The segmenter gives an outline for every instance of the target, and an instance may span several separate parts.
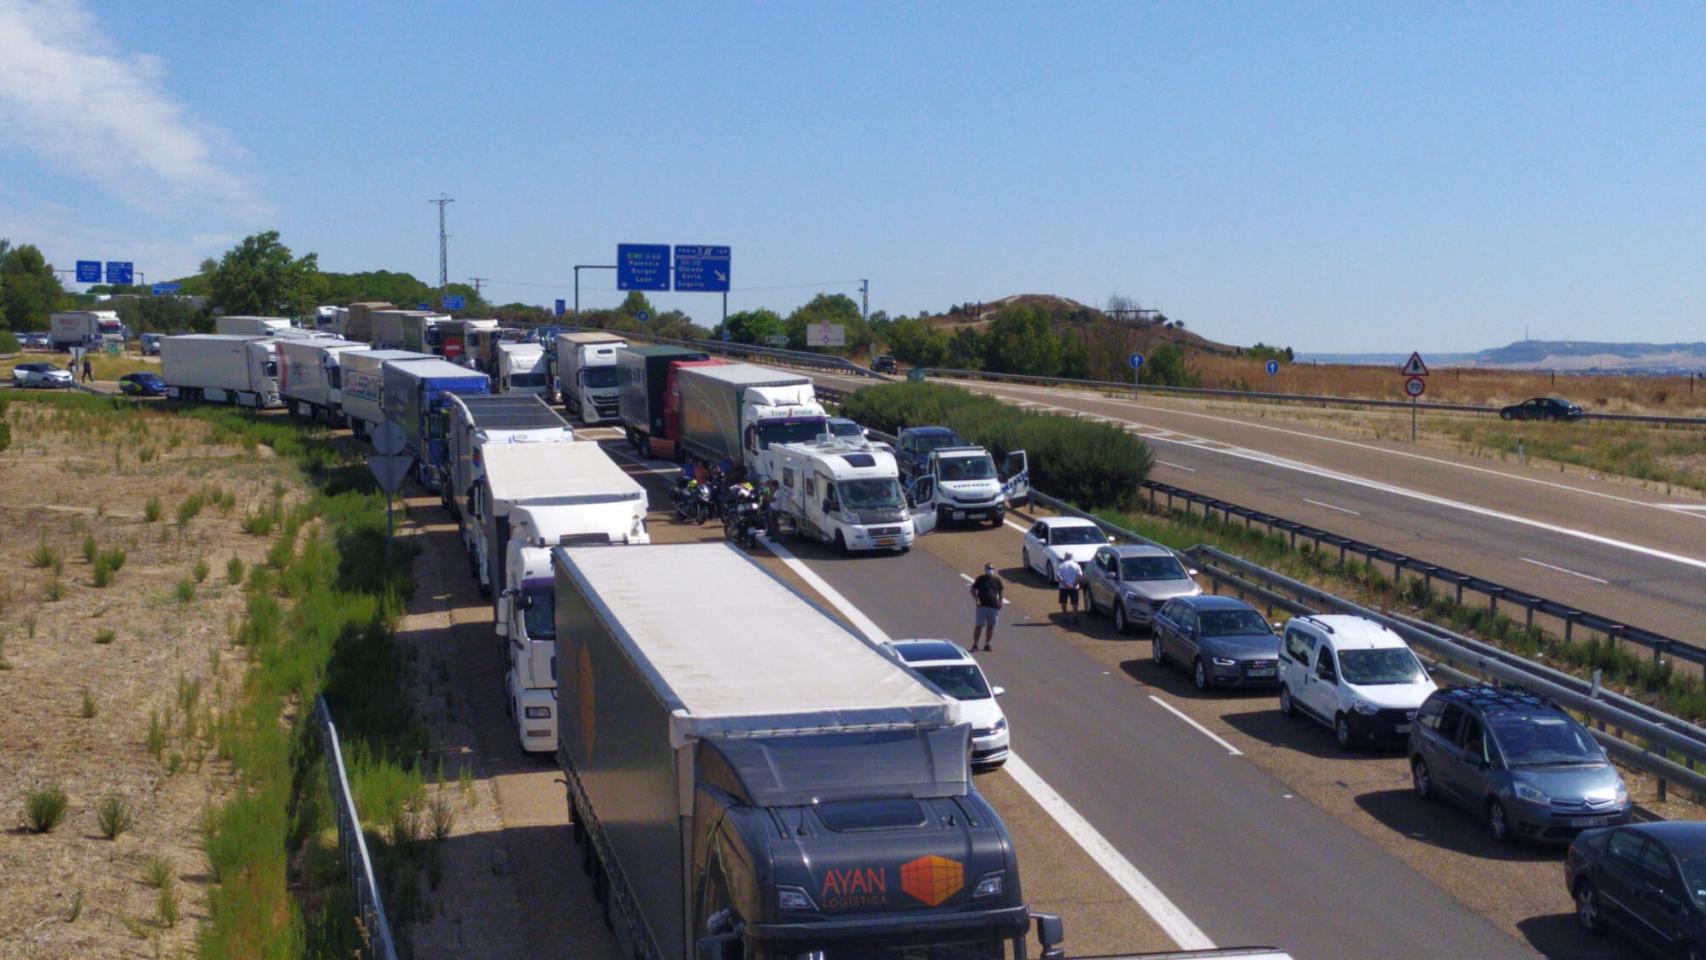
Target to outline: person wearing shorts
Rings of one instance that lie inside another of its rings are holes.
[[[1083,568],[1074,560],[1069,557],[1056,568],[1058,598],[1063,620],[1068,619],[1068,610],[1070,604],[1070,621],[1078,620],[1080,587],[1083,579]]]
[[[994,631],[1003,602],[1004,584],[996,574],[993,564],[986,564],[982,575],[972,582],[970,592],[976,605],[972,651],[978,650],[979,634],[983,635],[983,649],[989,652]]]

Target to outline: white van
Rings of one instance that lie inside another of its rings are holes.
[[[774,443],[770,447],[779,482],[776,510],[800,535],[835,545],[839,551],[891,550],[906,553],[915,541],[914,517],[908,512],[894,456],[888,452],[835,440],[823,440],[807,443]]]
[[[1284,627],[1279,661],[1280,711],[1288,717],[1303,714],[1333,729],[1340,748],[1347,749],[1364,742],[1394,743],[1406,740],[1421,704],[1437,687],[1422,664],[1401,638],[1388,628],[1363,618],[1348,615],[1314,615],[1290,619]]]

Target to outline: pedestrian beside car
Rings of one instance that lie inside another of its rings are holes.
[[[86,383],[92,381],[92,361],[86,354],[82,361],[82,380]]]
[[[1055,569],[1058,582],[1058,599],[1063,620],[1078,621],[1081,588],[1084,580],[1083,569],[1070,555]]]
[[[972,651],[977,651],[979,634],[983,636],[983,650],[990,651],[993,634],[1004,599],[1004,583],[995,572],[993,564],[986,564],[983,573],[972,582],[970,589],[976,608]]]

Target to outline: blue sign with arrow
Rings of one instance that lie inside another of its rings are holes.
[[[675,279],[673,288],[677,291],[702,292],[727,292],[730,288],[731,247],[727,246],[693,245],[675,245],[674,250]]]
[[[1128,362],[1131,368],[1135,370],[1141,369],[1144,362],[1144,356],[1140,353],[1133,352],[1128,358]]]
[[[102,274],[100,261],[77,260],[76,265],[76,282],[83,283],[100,283]]]
[[[650,316],[647,310],[639,310],[636,315],[639,322],[644,323],[648,321]]]
[[[1277,375],[1281,366],[1278,361],[1273,359],[1269,359],[1266,364],[1266,371],[1270,376]]]
[[[133,283],[133,262],[108,261],[105,265],[106,282],[110,285],[129,285]]]
[[[619,244],[617,252],[617,289],[622,290],[665,291],[670,290],[670,247],[665,244]]]

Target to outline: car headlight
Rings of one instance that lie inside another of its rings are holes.
[[[1004,889],[1004,872],[995,872],[982,876],[976,884],[972,895],[973,899],[1000,895]]]
[[[1377,714],[1379,710],[1377,706],[1369,702],[1358,699],[1354,701],[1352,705],[1354,711],[1362,715],[1371,716]]]
[[[779,908],[783,910],[804,911],[816,911],[815,904],[807,891],[800,887],[788,885],[778,885],[777,889],[778,903]]]
[[[1624,784],[1619,781],[1615,794],[1615,801],[1620,806],[1628,806],[1630,799],[1629,794]]]
[[[1229,658],[1216,656],[1212,658],[1213,665],[1223,667],[1230,667],[1236,665],[1236,660]]]
[[[994,724],[992,729],[997,732],[1006,731],[1008,724],[1004,717],[1002,718],[998,718]]]
[[[1518,799],[1538,804],[1549,804],[1551,799],[1548,795],[1536,787],[1526,782],[1516,781],[1513,785],[1513,792]]]

